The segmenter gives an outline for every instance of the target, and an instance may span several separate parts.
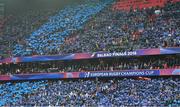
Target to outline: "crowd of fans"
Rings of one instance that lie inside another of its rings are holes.
[[[102,80],[98,79],[94,80],[84,80],[80,79],[76,80],[61,80],[51,81],[35,82],[31,82],[27,84],[27,82],[23,83],[15,83],[12,87],[11,84],[12,83],[0,84],[1,90],[0,96],[2,100],[0,101],[1,105],[12,106],[70,106],[109,106],[107,107],[116,106],[167,106],[171,105],[176,107],[180,105],[180,82],[179,78],[160,78],[152,79],[148,78],[145,80],[130,79],[124,78],[126,79],[110,79]],[[22,92],[23,89],[30,90],[34,90],[30,94],[28,91]],[[15,100],[11,100],[16,98],[19,94],[20,98]],[[24,84],[25,86],[21,85]]]
[[[140,10],[132,10],[129,12],[117,10],[112,10],[112,0],[101,0],[95,1],[89,0],[83,4],[77,6],[71,7],[69,6],[62,10],[55,9],[49,10],[44,10],[30,11],[25,14],[16,17],[12,16],[7,17],[7,22],[3,25],[4,27],[3,31],[1,32],[0,43],[1,56],[16,56],[39,55],[44,55],[63,54],[83,52],[110,51],[125,51],[146,48],[174,47],[179,47],[180,43],[180,31],[179,12],[180,2],[174,3],[167,3],[164,8],[159,8],[157,7]]]
[[[163,8],[153,8],[141,10],[137,10],[129,12],[119,11],[112,10],[111,6],[108,5],[105,9],[102,8],[106,6],[107,1],[103,1],[103,2],[92,4],[81,5],[74,8],[67,8],[61,11],[56,15],[50,18],[48,22],[44,24],[37,30],[33,32],[27,40],[27,45],[17,46],[13,54],[19,56],[24,55],[39,54],[41,55],[48,54],[63,54],[81,52],[111,51],[119,51],[139,49],[146,48],[174,47],[179,47],[180,43],[179,14],[180,2],[173,4],[169,3]]]
[[[77,34],[70,39],[73,39],[67,42],[68,43],[63,44],[61,50],[66,53],[83,52],[109,51],[125,51],[137,49],[149,48],[172,47],[179,47],[180,43],[180,31],[179,26],[180,24],[179,19],[180,19],[179,15],[179,11],[180,3],[176,3],[178,4],[170,4],[166,5],[163,9],[153,8],[149,9],[132,11],[127,13],[128,12],[118,11],[112,11],[111,9],[107,9],[102,12],[94,18],[85,26],[83,31]],[[160,13],[155,13],[156,9],[160,11]]]
[[[30,82],[14,83],[10,82],[6,83],[0,83],[0,106],[3,106],[7,104],[11,104],[13,105],[17,104],[16,102],[24,97],[25,94],[35,93],[33,92],[35,91],[41,87],[45,86],[46,84],[45,85],[44,81],[39,81],[41,82],[33,82],[35,83]]]
[[[57,14],[57,9],[46,9],[40,10],[40,9],[38,10],[30,10],[24,13],[19,14],[13,13],[7,16],[4,16],[3,20],[3,25],[0,30],[0,56],[7,57],[13,56],[12,55],[12,51],[13,47],[17,44],[25,45],[26,43],[24,38],[33,31],[37,29],[40,26],[47,21],[50,16],[55,14],[56,12]]]
[[[107,71],[126,70],[130,70],[149,69],[180,69],[180,56],[176,55],[178,56],[171,55],[173,56],[167,55],[169,56],[151,56],[128,58],[130,57],[124,58],[113,58],[101,59],[83,60],[65,61],[61,61],[41,62],[22,63],[12,64],[6,64],[0,65],[0,74],[9,74],[7,75],[16,74],[23,74],[40,73],[44,73],[63,72],[78,72],[97,71]]]
[[[175,4],[170,3],[166,4],[164,8],[152,8],[140,10],[132,10],[129,12],[112,10],[111,4],[113,0],[88,0],[85,3],[74,7],[68,7],[60,11],[55,9],[51,10],[45,10],[31,11],[18,17],[12,16],[7,17],[0,22],[0,60],[4,56],[22,56],[38,54],[38,55],[63,54],[80,52],[113,51],[124,51],[147,48],[174,47],[180,47],[180,9],[180,1]],[[172,78],[148,78],[141,80],[127,78],[95,79],[55,80],[20,82],[4,82],[0,83],[0,106],[84,106],[170,106],[180,106],[180,78],[170,77]],[[55,72],[67,72],[100,71],[128,70],[147,69],[157,69],[180,68],[180,61],[179,55],[174,55],[172,56],[154,56],[114,58],[85,60],[41,62],[9,64],[4,64],[0,65],[0,74],[19,74]]]
[[[97,1],[89,0],[84,4],[82,4],[78,6],[72,7],[67,7],[64,9],[60,11],[54,16],[51,17],[47,20],[49,21],[45,23],[36,30],[31,33],[28,39],[26,39],[27,46],[29,46],[30,47],[25,47],[22,45],[16,45],[13,54],[20,56],[21,55],[25,55],[32,54],[32,53],[33,51],[37,53],[41,55],[48,52],[52,52],[56,50],[57,51],[59,47],[63,42],[64,41],[64,37],[69,35],[73,33],[75,31],[82,28],[82,25],[89,20],[91,16],[97,13],[102,10],[105,6],[111,2],[113,0],[109,0]],[[33,50],[34,51],[30,50],[33,49]]]

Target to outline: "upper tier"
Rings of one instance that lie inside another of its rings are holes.
[[[71,7],[67,7],[62,10],[52,10],[44,11],[46,10],[32,11],[28,12],[22,16],[10,18],[8,20],[3,26],[5,28],[1,34],[0,32],[0,56],[21,56],[44,55],[52,55],[59,54],[61,55],[77,53],[91,53],[100,51],[111,52],[119,52],[130,51],[138,49],[160,48],[165,47],[180,47],[180,15],[179,17],[180,2],[174,3],[168,2],[162,7],[146,9],[128,12],[121,11],[117,11],[112,9],[114,4],[113,0],[100,0],[96,2],[91,2],[93,1],[89,0],[88,1],[79,5]]]

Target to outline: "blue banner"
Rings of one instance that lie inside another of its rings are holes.
[[[12,80],[10,81],[17,80],[29,80],[46,79],[63,79],[80,78],[93,78],[97,77],[101,78],[106,77],[129,77],[148,76],[159,76],[176,75],[180,75],[180,69],[161,69],[159,70],[130,70],[112,71],[100,71],[82,72],[72,72],[54,73],[42,73],[30,74],[26,74],[8,75],[0,75],[0,81],[7,81]]]
[[[60,55],[44,56],[36,56],[22,57],[18,57],[8,58],[1,60],[0,59],[0,64],[3,63],[11,63],[28,62],[43,61],[43,62],[47,61],[64,60],[82,59],[85,59],[100,58],[117,57],[130,56],[135,56],[152,55],[159,55],[172,54],[176,54],[180,53],[180,48],[158,48],[156,49],[141,49],[133,51],[121,52],[112,52],[114,53],[107,52],[103,52],[87,53],[79,53],[64,55]]]
[[[82,77],[84,78],[99,77],[116,77],[131,76],[156,76],[160,74],[160,71],[158,70],[138,70],[140,71],[134,70],[131,70],[127,71],[109,71],[103,72],[105,71],[99,72],[85,72],[83,76],[83,74],[80,75],[81,79]]]

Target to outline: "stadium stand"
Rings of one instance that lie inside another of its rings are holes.
[[[179,78],[169,79],[160,78],[144,80],[129,79],[125,78],[126,79],[117,79],[97,80],[99,79],[93,80],[71,80],[67,81],[63,80],[40,82],[22,83],[13,85],[16,87],[13,87],[7,83],[7,84],[2,85],[8,88],[3,88],[2,92],[6,92],[2,95],[10,95],[8,94],[4,94],[8,92],[13,95],[13,91],[8,90],[10,87],[13,89],[20,89],[16,90],[20,97],[23,92],[24,97],[17,100],[11,102],[11,100],[1,101],[4,105],[15,106],[21,105],[28,106],[172,106],[170,105],[177,107],[180,103],[180,93]],[[25,89],[32,90],[31,86],[35,86],[32,93],[27,92],[19,91]],[[9,99],[19,98],[16,96],[12,97]],[[26,87],[21,87],[25,83]]]
[[[43,10],[31,10],[25,13],[19,14],[17,15],[14,13],[10,15],[4,17],[4,20],[6,20],[6,22],[4,22],[4,25],[0,35],[0,39],[1,43],[0,48],[0,55],[4,57],[8,57],[12,56],[12,54],[13,46],[14,46],[19,43],[23,45],[24,44],[26,43],[24,38],[29,34],[36,29],[41,25],[47,21],[49,16],[53,15],[58,10],[54,9],[45,9]],[[45,13],[47,14],[44,14]]]
[[[37,55],[61,54],[76,53],[86,52],[109,51],[119,51],[141,49],[147,48],[170,47],[179,47],[180,42],[179,33],[179,2],[174,4],[170,3],[166,4],[164,8],[154,8],[139,10],[130,12],[126,12],[114,10],[113,11],[111,6],[104,9],[103,8],[107,3],[96,5],[81,5],[76,8],[68,8],[59,13],[66,14],[63,16],[72,16],[72,18],[63,18],[63,20],[55,21],[57,16],[60,20],[62,14],[58,14],[50,18],[48,22],[32,33],[27,40],[25,45],[20,44],[15,46],[13,53],[16,56],[25,56],[34,54]],[[88,22],[87,22],[91,15],[96,14],[94,13],[98,13]],[[85,8],[80,11],[76,12],[76,9],[79,10],[79,8]],[[85,13],[88,15],[82,17],[80,16]],[[63,26],[65,22],[67,26]],[[69,14],[73,12],[75,14]],[[75,19],[77,21],[71,21]],[[49,27],[53,27],[50,30]],[[103,10],[99,13],[97,12]]]
[[[179,53],[172,54],[170,47],[177,48],[177,53],[180,46],[180,4],[179,0],[120,0],[116,1],[110,0],[87,0],[80,5],[67,7],[62,10],[57,9],[53,9],[30,11],[19,16],[14,15],[6,16],[0,23],[0,106],[83,106],[95,106],[99,107],[104,106],[159,106],[170,106],[180,107],[180,57]],[[80,59],[78,60],[71,57],[67,60],[54,60],[48,61],[50,56],[45,57],[45,62],[27,60],[38,55],[57,55],[65,55],[65,58],[72,55],[77,56],[73,53],[118,52],[131,52],[137,49],[152,49],[158,47],[158,51],[152,51],[153,55],[140,55],[102,58]],[[95,76],[89,75],[97,72],[103,74],[104,71],[109,76]],[[8,59],[5,63],[1,63],[1,59],[6,57],[13,57]],[[166,54],[160,55],[163,48]],[[138,71],[143,74],[135,75]],[[30,56],[24,60],[24,56]],[[113,76],[110,73],[119,75]],[[167,54],[169,51],[171,54]],[[125,75],[129,73],[131,75]]]
[[[57,51],[58,47],[63,43],[63,40],[64,36],[67,36],[71,34],[75,31],[79,29],[81,29],[83,24],[89,20],[92,15],[97,13],[103,9],[111,0],[105,0],[107,1],[97,3],[93,3],[90,1],[89,0],[87,4],[83,4],[75,7],[67,7],[67,8],[63,10],[58,12],[59,13],[54,16],[50,17],[47,23],[43,24],[40,28],[33,32],[27,40],[27,45],[28,43],[29,47],[23,47],[23,45],[16,45],[13,53],[16,55],[27,55],[32,53],[31,50],[31,48],[37,53],[41,55],[48,52]],[[29,48],[29,51],[27,51],[28,49],[26,48]]]
[[[65,61],[61,61],[37,62],[24,63],[12,64],[6,64],[0,65],[0,74],[2,75],[9,74],[7,75],[19,74],[23,74],[42,73],[49,73],[68,72],[75,72],[102,71],[107,71],[126,70],[134,70],[151,69],[149,70],[156,69],[180,69],[180,59],[179,61],[180,56],[169,55],[167,56],[151,56],[139,57],[131,58],[133,57],[123,58],[114,58],[98,59],[94,59],[88,60],[90,59],[84,60]]]
[[[22,98],[24,95],[32,93],[41,87],[45,86],[47,84],[43,81],[39,81],[41,82],[33,82],[35,83],[29,82],[24,82],[14,83],[10,82],[6,83],[0,83],[0,106],[2,106],[8,104],[13,104],[11,105],[17,104],[16,102],[21,99],[22,99]]]
[[[163,46],[168,47],[179,46],[179,14],[179,2],[174,4],[168,3],[162,8],[154,8],[133,12],[128,12],[130,13],[120,11],[112,10],[111,7],[104,9],[102,5],[98,8],[98,5],[89,4],[84,7],[84,12],[86,12],[90,14],[82,19],[81,16],[82,13],[74,12],[81,20],[79,20],[82,30],[74,29],[73,26],[66,26],[62,27],[65,31],[66,27],[67,27],[68,31],[61,32],[63,29],[59,28],[54,28],[54,32],[49,32],[41,30],[47,24],[52,22],[60,14],[52,15],[58,12],[58,10],[47,10],[31,11],[24,15],[17,17],[13,18],[9,16],[8,18],[8,23],[5,23],[4,28],[2,32],[4,36],[1,36],[1,56],[20,56],[35,55],[39,54],[40,55],[76,53],[81,52],[109,51],[120,51],[133,49],[148,48],[155,48]],[[70,16],[71,10],[76,8],[74,7],[69,8],[62,11],[68,16]],[[103,10],[92,18],[91,18],[90,12],[86,11],[92,11],[92,14],[94,14],[101,10],[102,8]],[[34,37],[40,30],[46,34],[44,35]],[[93,6],[95,10],[87,10]],[[58,22],[54,22],[54,27]],[[65,21],[58,20],[61,22],[65,23]],[[14,47],[14,51],[12,52],[13,47]],[[154,14],[156,10],[157,14]],[[43,13],[49,13],[45,15]],[[74,23],[77,21],[71,21]],[[42,42],[41,39],[45,39]],[[32,36],[27,36],[30,34]],[[50,40],[53,38],[55,40]],[[131,24],[131,26],[127,25]],[[35,32],[31,34],[31,32]],[[87,20],[92,19],[89,21]],[[76,18],[73,19],[76,20]],[[70,24],[68,25],[74,25]],[[79,24],[74,24],[75,25]]]

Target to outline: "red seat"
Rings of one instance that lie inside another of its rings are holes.
[[[139,8],[140,9],[146,8],[160,6],[158,7],[163,7],[164,5],[167,1],[168,0],[120,0],[120,1],[116,3],[113,7],[114,9],[121,10],[130,10],[131,6],[133,9]],[[172,0],[172,2],[176,2],[180,1],[180,0]]]

